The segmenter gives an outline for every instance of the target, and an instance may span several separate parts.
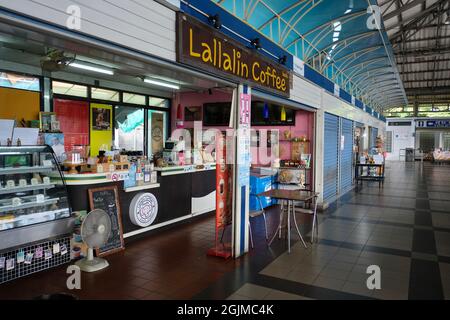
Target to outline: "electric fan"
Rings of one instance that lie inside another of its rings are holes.
[[[88,247],[88,256],[76,262],[76,264],[83,272],[93,272],[101,270],[109,266],[108,262],[104,259],[98,257],[94,257],[94,248],[99,248],[106,244],[111,232],[111,219],[105,211],[100,209],[95,209],[88,214],[82,223],[81,230],[81,236],[83,241]]]

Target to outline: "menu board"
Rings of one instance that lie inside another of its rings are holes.
[[[122,222],[118,192],[117,186],[109,186],[107,187],[97,188],[88,190],[91,210],[98,209],[104,210],[111,218],[111,231],[109,239],[105,245],[96,249],[97,256],[99,257],[114,253],[125,249],[124,244]]]

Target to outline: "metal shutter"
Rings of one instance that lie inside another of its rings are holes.
[[[376,128],[372,127],[371,134],[370,148],[373,149],[371,148],[376,148],[376,140],[378,136],[378,128]]]
[[[343,149],[340,150],[340,158],[339,162],[340,168],[340,183],[339,194],[343,194],[347,192],[352,188],[353,178],[353,121],[347,119],[341,118],[341,134],[344,139]]]
[[[338,137],[339,135],[339,118],[336,116],[326,113],[325,112],[324,122],[325,120],[324,131],[324,167],[323,178],[324,180],[323,185],[324,193],[323,195],[324,201],[332,201],[336,198],[338,189],[338,149],[339,141]]]

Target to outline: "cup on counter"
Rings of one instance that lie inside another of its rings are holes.
[[[82,242],[81,231],[82,230],[78,227],[74,229],[73,236],[74,241],[80,243]]]
[[[77,259],[81,257],[81,248],[76,246],[75,245],[72,249],[72,255],[73,259]]]

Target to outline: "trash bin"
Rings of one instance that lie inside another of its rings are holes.
[[[413,162],[415,161],[415,157],[414,150],[413,148],[406,148],[405,153],[405,161],[408,162]]]

